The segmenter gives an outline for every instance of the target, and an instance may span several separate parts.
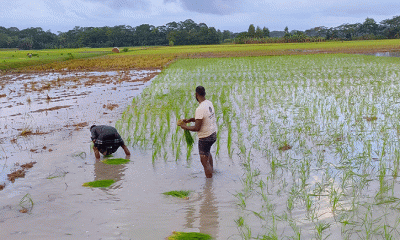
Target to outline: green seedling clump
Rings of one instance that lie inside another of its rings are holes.
[[[173,233],[169,238],[168,236],[168,240],[209,240],[213,238],[210,235],[201,233],[193,232],[173,232]]]
[[[189,130],[184,130],[185,139],[188,146],[191,146],[189,147],[193,146],[194,142],[193,137],[191,135]],[[180,118],[177,122],[177,125],[180,126],[183,122],[182,118],[181,120]]]
[[[114,182],[115,184],[115,180],[111,180],[112,179],[108,180],[99,180],[85,183],[81,186],[88,187],[92,187],[96,188],[103,187],[108,187],[112,185]]]
[[[188,191],[182,190],[180,191],[171,191],[163,193],[165,195],[173,196],[176,197],[184,199],[188,199],[188,197],[191,191]]]
[[[305,239],[325,239],[332,235],[339,235],[347,239],[357,238],[368,239],[375,238],[400,239],[399,226],[400,212],[396,210],[400,201],[394,190],[399,187],[400,152],[398,138],[400,134],[400,107],[397,103],[399,89],[400,58],[389,58],[371,56],[339,54],[313,54],[302,56],[286,56],[239,58],[182,59],[173,63],[152,81],[151,85],[138,97],[133,102],[120,121],[120,130],[126,138],[130,138],[130,145],[144,149],[152,148],[154,164],[156,158],[179,161],[182,151],[181,145],[185,137],[179,126],[171,126],[171,118],[192,117],[198,104],[192,96],[198,83],[205,87],[208,99],[213,103],[218,129],[218,137],[214,148],[220,151],[222,159],[230,158],[233,163],[242,166],[243,172],[241,179],[242,189],[235,194],[240,213],[236,222],[241,239],[277,239],[282,238]],[[334,214],[321,218],[321,207]],[[312,226],[308,232],[301,229],[305,224]],[[192,150],[188,145],[186,155],[188,160]],[[277,202],[287,206],[277,208]],[[319,48],[321,43],[312,43]],[[299,215],[292,213],[301,211]]]
[[[130,162],[130,160],[121,158],[114,158],[112,159],[106,159],[102,161],[103,163],[112,165],[116,165],[125,164],[129,162]]]
[[[185,139],[188,146],[193,146],[194,142],[192,135],[191,135],[189,130],[184,130]]]

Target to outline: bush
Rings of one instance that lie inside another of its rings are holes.
[[[122,52],[123,51],[124,52],[128,52],[129,50],[129,48],[123,48]]]

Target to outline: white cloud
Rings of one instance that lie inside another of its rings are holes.
[[[246,31],[251,23],[261,27],[265,26],[272,30],[283,30],[286,25],[291,29],[304,30],[318,26],[334,27],[346,23],[363,22],[367,16],[379,22],[399,14],[400,4],[397,0],[376,1],[372,0],[288,0],[284,1],[260,0],[246,1],[234,0],[94,0],[2,0],[0,11],[0,25],[7,27],[15,26],[21,29],[29,27],[41,27],[46,30],[50,28],[55,32],[59,30],[67,31],[76,26],[92,26],[96,27],[122,25],[137,26],[143,24],[150,24],[156,26],[160,26],[173,21],[177,22],[191,19],[198,23],[202,22],[212,27],[223,30],[227,29],[235,32]]]

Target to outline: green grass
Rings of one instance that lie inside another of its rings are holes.
[[[201,233],[193,232],[173,232],[173,234],[167,238],[169,239],[167,240],[211,240],[212,238],[210,235]]]
[[[53,70],[57,71],[65,69],[74,70],[121,70],[133,68],[162,68],[177,59],[192,58],[225,57],[256,56],[291,55],[321,53],[357,53],[383,51],[400,51],[400,39],[391,40],[357,41],[305,43],[288,43],[254,44],[204,45],[194,46],[181,46],[133,47],[127,52],[123,52],[116,54],[111,52],[112,48],[101,48],[57,49],[35,50],[17,50],[15,49],[0,51],[0,70],[27,71],[34,71]],[[38,57],[27,58],[27,53],[37,54]]]
[[[0,70],[6,70],[17,69],[21,68],[41,65],[54,62],[61,62],[70,60],[75,59],[80,59],[91,58],[105,55],[112,54],[111,49],[100,49],[81,48],[77,49],[57,49],[35,50],[18,50],[0,51]],[[30,58],[26,55],[29,53],[36,55]]]
[[[115,180],[98,180],[96,181],[88,182],[83,184],[82,186],[86,187],[99,188],[105,188],[111,186],[114,182],[115,184]]]
[[[116,165],[125,164],[129,162],[130,162],[130,160],[121,158],[112,158],[110,159],[106,159],[102,161],[103,163],[112,165]]]
[[[175,191],[175,190],[173,191],[165,192],[162,194],[169,196],[177,197],[178,198],[187,199],[191,191],[185,190]]]
[[[282,52],[278,55],[292,54],[287,51],[296,50],[316,50],[337,51],[366,50],[370,51],[377,50],[388,50],[399,49],[400,40],[398,39],[390,40],[358,41],[341,41],[305,43],[281,43],[259,44],[239,44],[217,45],[178,46],[168,47],[158,47],[138,48],[135,50],[123,54],[130,55],[148,55],[153,54],[157,55],[164,54],[175,54],[180,56],[191,55],[197,55],[201,58],[201,54],[216,54],[221,55],[231,53],[239,53],[246,55],[250,53],[267,53]],[[208,55],[202,55],[206,57]]]

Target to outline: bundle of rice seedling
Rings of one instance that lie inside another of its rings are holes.
[[[211,240],[212,238],[210,235],[196,232],[176,232],[174,231],[172,235],[168,237],[168,240],[185,240],[189,239],[204,240]]]
[[[113,158],[111,159],[106,159],[102,161],[103,163],[111,165],[116,165],[125,164],[131,161],[129,159],[117,158]]]
[[[114,182],[115,184],[115,180],[111,179],[106,179],[108,180],[99,180],[85,183],[81,186],[87,187],[102,188],[111,186]]]
[[[185,139],[188,146],[193,146],[194,142],[192,135],[191,135],[189,130],[184,130]],[[183,122],[184,124],[183,119],[180,119],[177,121],[177,125],[180,126]]]
[[[173,191],[165,192],[162,194],[167,195],[179,198],[185,199],[189,199],[189,197],[188,197],[191,191],[187,190],[182,190],[178,191]]]

